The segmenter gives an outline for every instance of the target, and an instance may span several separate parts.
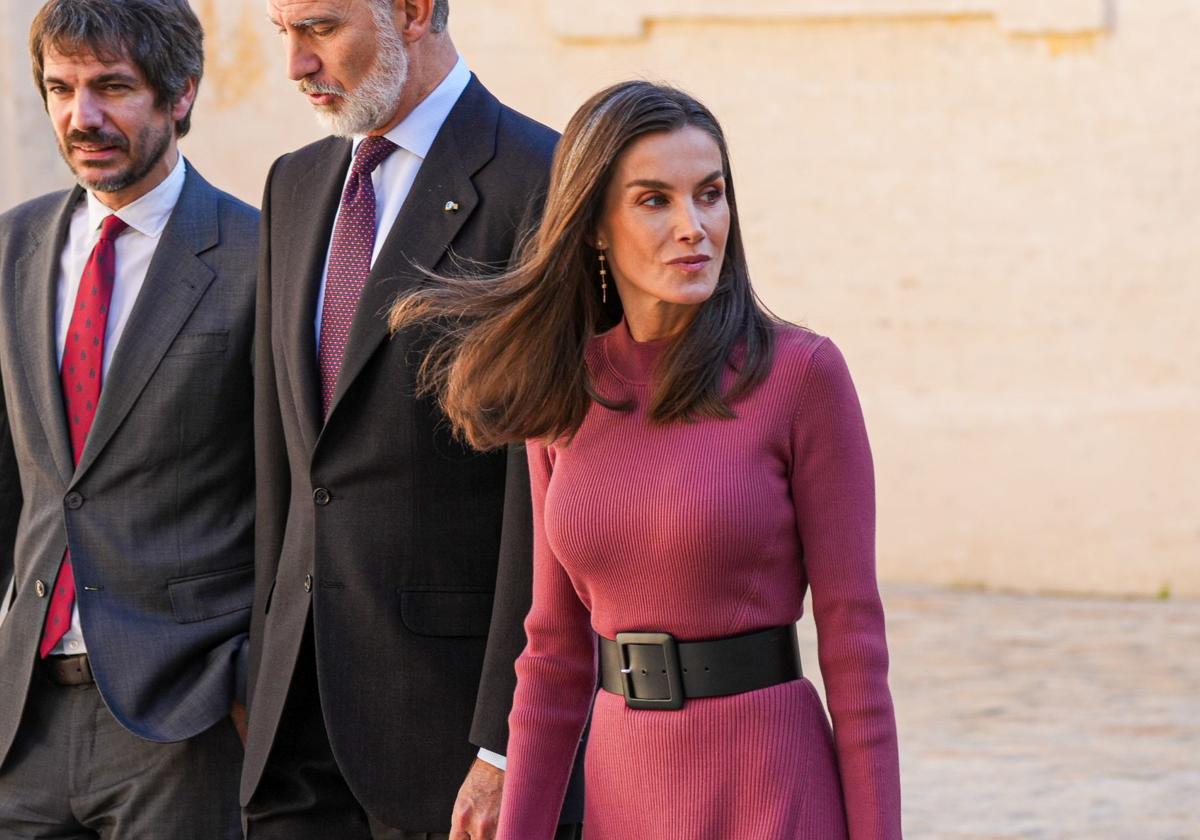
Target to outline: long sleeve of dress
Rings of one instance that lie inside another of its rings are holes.
[[[873,466],[861,409],[845,361],[835,345],[826,340],[816,350],[803,383],[792,429],[792,462],[791,485],[804,564],[812,595],[813,612],[818,635],[818,656],[832,722],[851,840],[890,840],[901,837],[899,763],[894,710],[887,682],[888,660],[883,611],[875,575],[875,511]]]
[[[554,836],[574,758],[592,701],[595,683],[595,645],[588,612],[550,546],[546,531],[545,504],[552,466],[550,454],[544,446],[530,441],[528,446],[534,522],[533,604],[525,623],[528,644],[516,662],[518,682],[509,723],[508,765],[497,840],[550,840]]]

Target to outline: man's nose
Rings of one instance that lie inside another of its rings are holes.
[[[299,81],[316,73],[322,66],[316,53],[306,46],[298,35],[288,35],[286,66],[288,78],[293,81]]]
[[[99,98],[86,87],[81,87],[75,94],[72,102],[71,119],[71,128],[80,131],[91,131],[101,128],[104,124],[104,112]]]

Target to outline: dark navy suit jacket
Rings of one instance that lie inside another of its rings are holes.
[[[314,327],[316,299],[351,151],[351,141],[330,137],[285,156],[274,164],[265,191],[256,345],[257,587],[253,624],[249,738],[242,780],[243,803],[255,793],[278,729],[307,622],[312,621],[321,708],[335,758],[353,793],[376,820],[411,831],[446,831],[456,794],[479,746],[504,754],[515,677],[513,663],[524,644],[523,621],[531,600],[531,517],[525,452],[479,454],[456,443],[434,400],[413,396],[421,346],[415,330],[389,336],[386,311],[401,291],[425,280],[420,268],[449,273],[460,269],[455,257],[495,266],[507,265],[524,222],[544,197],[557,134],[504,106],[473,77],[442,127],[376,260],[353,321],[329,417],[320,415]]]

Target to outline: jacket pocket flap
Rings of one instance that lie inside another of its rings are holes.
[[[435,590],[431,591],[401,591],[401,619],[407,628],[417,635],[451,637],[485,637],[489,630],[493,599],[493,591],[455,591]]]
[[[167,584],[172,607],[176,620],[181,623],[188,623],[212,618],[250,608],[253,600],[254,570],[253,563],[232,569],[169,580]]]
[[[228,344],[228,331],[184,333],[177,336],[165,354],[169,356],[180,355],[191,355],[207,353],[220,353],[225,351]]]

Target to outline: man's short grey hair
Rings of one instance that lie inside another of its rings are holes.
[[[448,26],[449,10],[449,0],[435,0],[431,20],[431,28],[433,32],[438,33],[444,32]]]
[[[434,4],[431,17],[430,28],[435,33],[442,33],[447,29],[449,16],[449,0],[434,0]],[[376,0],[377,9],[386,10],[390,13],[393,6],[393,0]]]

